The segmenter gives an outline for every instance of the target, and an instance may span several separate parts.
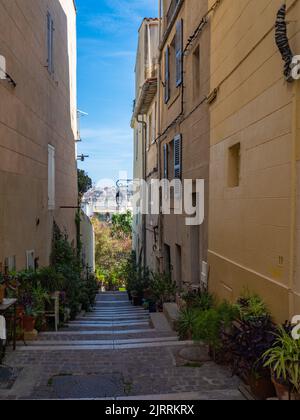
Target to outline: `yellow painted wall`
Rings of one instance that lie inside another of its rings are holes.
[[[210,89],[219,88],[217,100],[210,106],[210,199],[209,222],[209,259],[211,267],[210,281],[211,289],[221,297],[235,299],[244,287],[259,293],[269,304],[275,316],[282,321],[289,318],[299,303],[299,297],[290,290],[293,304],[289,304],[289,289],[296,291],[299,275],[299,266],[294,278],[291,272],[291,238],[295,233],[292,223],[292,198],[293,138],[294,86],[285,82],[283,75],[283,64],[275,43],[275,22],[277,12],[283,0],[241,0],[237,1],[223,0],[211,19],[211,66]],[[300,52],[300,2],[288,1],[289,38],[295,54]],[[235,188],[228,188],[228,149],[236,143],[241,143],[240,185]],[[296,139],[299,143],[299,125]]]

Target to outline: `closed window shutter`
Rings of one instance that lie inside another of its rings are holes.
[[[168,146],[166,143],[164,146],[164,177],[166,181],[168,178]]]
[[[182,161],[182,137],[183,136],[179,135],[175,137],[174,142],[174,175],[175,179],[181,179],[182,173],[181,163]]]
[[[48,71],[51,75],[54,71],[54,67],[53,52],[54,46],[53,42],[54,28],[54,22],[50,13],[48,13],[47,16],[47,46],[48,56],[47,63]]]
[[[174,142],[174,169],[175,189],[175,197],[180,199],[182,191],[181,185],[182,171],[182,137],[183,136],[179,135],[175,137]]]
[[[55,208],[55,149],[52,145],[48,145],[48,209],[50,210],[54,210]]]
[[[176,31],[176,86],[178,87],[182,84],[183,80],[183,21],[182,19],[177,22]]]
[[[170,50],[168,46],[165,53],[165,103],[167,103],[169,101],[170,97]]]

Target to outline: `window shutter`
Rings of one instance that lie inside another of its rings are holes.
[[[176,86],[178,87],[182,84],[183,80],[183,21],[182,19],[177,22],[176,31]]]
[[[52,145],[48,145],[48,209],[50,210],[54,210],[55,208],[55,149]]]
[[[181,183],[182,173],[182,139],[181,135],[179,135],[175,137],[174,142],[174,173],[175,189],[174,191],[175,195],[175,199],[179,200],[182,196],[182,187]]]
[[[165,103],[169,103],[168,102],[170,99],[170,50],[168,46],[165,53]]]
[[[54,22],[52,18],[50,13],[48,13],[47,16],[47,47],[48,57],[47,61],[48,67],[48,71],[51,75],[54,71],[53,50],[54,45],[53,44],[54,24]]]
[[[175,137],[174,142],[174,178],[177,179],[181,179],[182,175],[182,149],[182,137],[183,136],[179,135]]]
[[[168,146],[166,143],[164,146],[164,179],[167,180],[168,178]]]

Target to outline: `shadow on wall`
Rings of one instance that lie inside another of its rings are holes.
[[[26,268],[26,251],[34,251],[34,257],[39,259],[39,264],[44,266],[48,263],[51,246],[53,219],[55,219],[61,228],[66,228],[72,241],[76,239],[75,218],[75,211],[63,209],[59,207],[77,205],[77,183],[74,139],[76,132],[76,57],[69,56],[76,53],[76,43],[75,10],[72,10],[73,4],[67,0],[18,2],[14,0],[1,0],[0,5],[0,54],[6,58],[7,71],[18,84],[14,88],[4,81],[0,80],[0,157],[0,264],[6,261],[16,261],[16,269]],[[48,144],[55,148],[55,174],[53,185],[55,200],[54,209],[49,210],[48,171]],[[53,22],[53,43],[49,45],[49,23],[48,12]],[[48,68],[49,50],[52,49],[53,72]],[[18,8],[22,13],[13,13]]]

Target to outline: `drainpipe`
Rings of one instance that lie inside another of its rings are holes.
[[[300,109],[298,109],[298,102],[300,99],[300,82],[294,82],[293,91],[293,110],[292,133],[292,145],[291,168],[291,221],[290,244],[290,258],[289,281],[289,310],[290,320],[295,314],[295,270],[296,248],[296,236],[297,214],[297,148],[298,132],[297,128]]]
[[[147,123],[143,120],[145,119],[140,119],[138,115],[137,118],[137,122],[141,124],[143,127],[142,135],[143,145],[143,156],[142,160],[143,164],[143,171],[142,169],[143,175],[143,180],[147,181],[147,156],[146,158],[147,152],[147,137],[146,139],[147,133]],[[144,266],[146,266],[147,256],[147,246],[146,242],[147,238],[146,227],[146,215],[144,214],[142,215],[143,225],[143,246],[144,262]]]
[[[161,84],[162,80],[161,73],[161,54],[159,54],[158,63],[158,136],[159,140],[156,142],[157,148],[158,172],[158,176],[160,181],[162,180],[162,176],[161,153],[161,123]],[[158,221],[159,229],[159,253],[160,261],[162,261],[163,239],[163,216],[159,213],[159,223]],[[159,0],[159,44],[161,43],[162,37],[162,0]]]

